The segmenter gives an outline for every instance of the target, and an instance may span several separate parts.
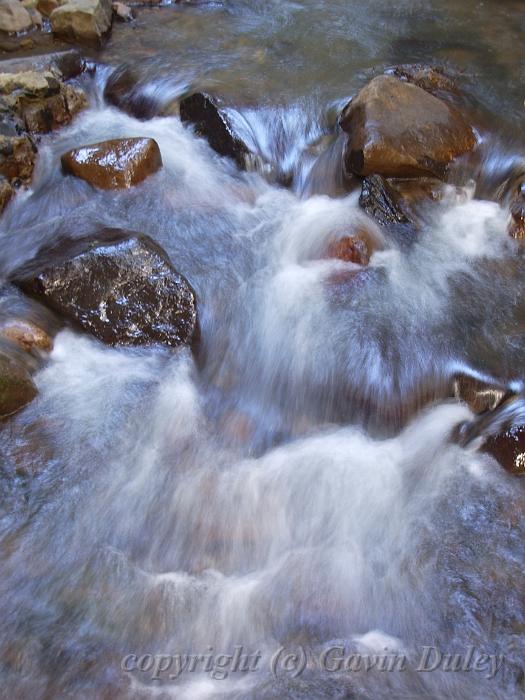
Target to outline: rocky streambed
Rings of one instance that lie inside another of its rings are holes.
[[[407,27],[428,36],[426,18],[414,19],[401,1],[384,36],[398,61],[372,60],[380,39],[354,4],[325,9],[319,31],[327,73],[316,90],[288,83],[290,66],[278,68],[283,53],[298,72],[310,50],[307,28],[320,10],[307,3],[187,3],[155,8],[92,0],[8,2],[0,8],[3,56],[0,62],[0,225],[3,251],[0,308],[0,428],[5,460],[0,477],[0,553],[6,573],[0,595],[11,616],[0,641],[5,684],[18,697],[148,697],[159,689],[174,697],[421,697],[453,691],[459,697],[517,698],[522,691],[525,607],[521,593],[525,455],[523,252],[525,233],[525,160],[522,140],[508,126],[524,121],[513,95],[499,117],[490,93],[500,89],[469,55],[473,39],[460,37],[472,15],[448,4],[429,54],[408,48]],[[489,682],[478,674],[328,674],[314,662],[325,644],[336,639],[353,653],[411,652],[426,644],[459,653],[467,645],[504,656],[504,669]],[[121,665],[123,657],[216,649],[227,655],[238,644],[261,648],[262,658],[284,644],[311,658],[302,675],[241,674],[235,679],[200,674],[160,678]],[[364,52],[355,51],[352,89],[345,86],[346,67],[335,78],[328,45],[342,46],[344,32],[366,37]],[[522,22],[512,3],[504,12],[489,4],[496,22]],[[386,6],[378,2],[371,14],[385,22]],[[217,50],[199,44],[204,27]],[[180,62],[171,57],[170,35],[180,51]],[[473,38],[493,41],[475,24]],[[457,35],[447,48],[446,26]]]

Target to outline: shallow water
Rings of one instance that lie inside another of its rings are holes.
[[[507,212],[489,199],[507,171],[520,166],[525,153],[514,126],[522,121],[523,17],[518,3],[383,2],[247,2],[209,3],[142,11],[135,26],[116,31],[101,59],[111,65],[131,59],[142,76],[140,89],[164,103],[193,86],[212,88],[227,98],[233,119],[262,154],[291,178],[290,188],[279,186],[270,174],[239,173],[232,162],[218,157],[174,116],[139,121],[103,103],[102,93],[110,68],[82,77],[93,106],[69,127],[42,141],[34,186],[11,205],[1,220],[3,278],[61,234],[77,237],[106,226],[142,231],[158,241],[198,293],[202,340],[198,355],[158,349],[111,349],[68,328],[59,331],[52,354],[35,376],[40,396],[1,430],[0,529],[1,695],[10,698],[326,698],[522,698],[525,631],[523,487],[487,456],[451,443],[453,430],[472,415],[449,399],[451,376],[462,370],[497,379],[521,390],[524,361],[523,258],[506,232]],[[379,248],[366,269],[321,256],[329,239],[366,220],[355,192],[342,195],[337,177],[338,149],[334,127],[337,110],[373,74],[392,64],[416,60],[444,62],[458,77],[485,129],[482,166],[467,163],[442,203],[428,212],[418,238],[394,237],[368,221]],[[123,135],[156,138],[165,167],[138,187],[119,193],[99,191],[60,173],[59,156],[71,147]],[[217,678],[201,668],[172,678],[121,669],[122,659],[131,654],[232,654],[237,646],[262,656],[256,671]],[[493,679],[484,672],[416,671],[423,646],[436,646],[444,653],[502,654],[505,662]],[[407,654],[405,671],[323,670],[320,658],[330,645],[360,654]],[[280,647],[307,654],[308,665],[300,675],[271,668],[271,659]],[[13,291],[0,298],[0,314],[25,304]]]

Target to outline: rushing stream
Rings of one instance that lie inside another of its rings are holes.
[[[69,126],[42,140],[32,188],[18,196],[0,220],[3,278],[60,235],[79,237],[106,226],[144,232],[159,242],[198,294],[201,332],[200,351],[112,348],[69,328],[60,329],[48,361],[37,372],[38,399],[2,426],[0,478],[0,696],[4,698],[318,700],[331,698],[369,700],[512,700],[525,694],[525,497],[523,482],[506,474],[489,456],[455,444],[449,437],[472,413],[449,397],[450,378],[460,370],[496,379],[520,391],[525,361],[525,262],[506,232],[507,212],[489,198],[505,173],[524,167],[523,108],[525,14],[520,1],[226,1],[141,10],[135,23],[116,32],[96,60],[104,63],[80,78],[92,105]],[[448,65],[485,127],[482,170],[460,172],[414,241],[389,236],[358,207],[358,192],[342,193],[335,122],[342,105],[372,76],[391,65],[416,61]],[[278,164],[279,173],[241,172],[172,115],[140,121],[105,103],[102,92],[112,69],[124,61],[135,65],[144,104],[174,101],[190,87],[213,89],[230,100],[232,120],[261,157]],[[115,194],[61,174],[60,155],[72,147],[122,136],[152,136],[160,146],[164,168],[137,187]],[[367,220],[378,247],[368,266],[355,275],[351,265],[320,253],[333,233]],[[423,671],[417,670],[425,645],[446,654],[504,656],[499,668]],[[331,647],[363,655],[406,655],[405,669],[335,668],[322,652]],[[206,654],[213,659],[176,674],[176,663],[155,679],[159,655]],[[236,650],[261,657],[252,671],[238,672],[216,658]],[[281,647],[306,658],[306,668],[297,674],[270,663]],[[0,315],[28,303],[11,291],[0,298]]]

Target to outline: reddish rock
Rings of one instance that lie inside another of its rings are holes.
[[[327,247],[326,254],[327,258],[335,258],[346,262],[350,262],[365,266],[369,263],[371,253],[367,241],[358,235],[346,235],[339,238],[332,240]]]
[[[123,138],[98,143],[82,147],[64,154],[61,159],[63,171],[80,178],[101,189],[123,189],[136,185],[159,170],[162,166],[162,159],[158,145],[152,138]]]
[[[50,352],[53,347],[53,342],[47,333],[30,321],[25,320],[11,319],[0,326],[0,336],[8,339],[20,347],[26,352],[30,352],[34,349]]]
[[[505,432],[498,435],[487,440],[483,448],[484,451],[490,454],[508,471],[517,475],[525,475],[525,426],[517,426],[511,428]]]
[[[37,6],[37,10],[44,16],[49,17],[53,11],[59,7],[59,4],[58,0],[38,0]]]
[[[442,178],[450,161],[460,155],[473,149],[476,144],[475,135],[458,110],[416,86],[389,76],[377,76],[344,109],[340,119],[341,126],[348,134],[345,156],[345,165],[348,171],[361,176],[376,174],[392,177],[416,177],[422,175],[429,175]]]

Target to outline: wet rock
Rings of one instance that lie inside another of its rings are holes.
[[[508,395],[508,391],[505,386],[493,383],[484,382],[474,377],[466,375],[459,375],[453,379],[453,394],[455,398],[468,404],[469,407],[474,413],[479,414],[496,409]]]
[[[26,352],[32,352],[34,349],[49,352],[53,349],[53,343],[50,337],[44,330],[28,320],[18,319],[11,319],[0,325],[0,336],[9,340],[17,345]]]
[[[182,123],[192,123],[196,134],[207,139],[212,149],[221,155],[232,158],[240,169],[246,169],[247,160],[252,154],[246,145],[234,132],[226,114],[219,106],[217,100],[209,95],[202,93],[196,93],[181,100],[180,105],[180,116]]]
[[[111,0],[72,0],[54,10],[50,16],[51,28],[55,36],[66,41],[88,46],[97,47],[101,46],[103,38],[110,31],[112,19],[112,9]]]
[[[369,244],[364,236],[354,235],[346,235],[339,238],[332,240],[329,244],[326,251],[326,257],[338,259],[347,262],[352,262],[364,266],[368,265],[371,254]]]
[[[38,11],[43,15],[49,17],[53,11],[59,7],[60,3],[56,0],[38,0],[37,7]]]
[[[4,418],[17,412],[33,400],[37,394],[37,390],[29,374],[23,365],[3,356],[0,356],[0,417]]]
[[[96,187],[104,189],[117,189],[128,188],[137,184],[156,172],[162,167],[162,160],[158,144],[151,138],[126,138],[111,140],[86,146],[71,151],[63,155],[61,159],[63,170],[90,183]]]
[[[115,17],[118,21],[127,22],[131,21],[135,18],[132,10],[129,6],[122,2],[113,2],[112,4],[113,12]]]
[[[25,292],[41,301],[64,318],[81,327],[109,345],[139,345],[159,343],[173,347],[191,343],[198,335],[196,300],[195,295],[187,280],[174,269],[166,253],[148,236],[106,229],[97,237],[62,242],[50,249],[41,251],[36,259],[14,274],[14,282]]]
[[[165,111],[162,105],[149,95],[144,94],[142,90],[142,83],[140,75],[135,67],[124,64],[113,71],[106,84],[104,91],[104,97],[106,101],[138,119],[148,119],[161,114],[167,114],[169,110]]]
[[[500,463],[503,468],[512,473],[521,476],[525,475],[525,425],[511,427],[506,431],[488,439],[483,447],[483,451],[489,453]]]
[[[405,64],[393,68],[387,71],[387,73],[401,80],[403,80],[415,85],[420,88],[435,95],[440,95],[453,93],[457,93],[457,87],[455,82],[451,77],[447,75],[442,67],[436,66],[428,66],[420,64]]]
[[[17,33],[29,30],[32,26],[32,20],[30,14],[24,7],[19,0],[3,0],[0,4],[0,31],[8,33]]]
[[[512,238],[519,239],[525,238],[525,175],[523,162],[520,160],[512,170],[511,174],[506,177],[496,190],[495,197],[499,202],[501,206],[507,208],[509,211],[508,233]]]
[[[391,76],[377,76],[345,108],[340,118],[341,127],[348,135],[345,153],[345,166],[348,171],[361,176],[376,174],[393,177],[413,177],[428,175],[443,178],[449,163],[456,157],[473,149],[476,144],[474,133],[457,109],[412,84],[398,80]]]
[[[26,136],[14,137],[0,136],[0,174],[12,183],[26,183],[30,182],[34,168],[36,155],[36,149],[30,138]]]
[[[410,222],[407,216],[399,205],[397,196],[389,186],[386,179],[377,175],[364,178],[362,185],[362,189],[359,201],[361,207],[373,218],[381,225],[400,224],[409,224]]]
[[[9,183],[3,176],[0,180],[0,215],[6,207],[14,193],[13,189]]]

